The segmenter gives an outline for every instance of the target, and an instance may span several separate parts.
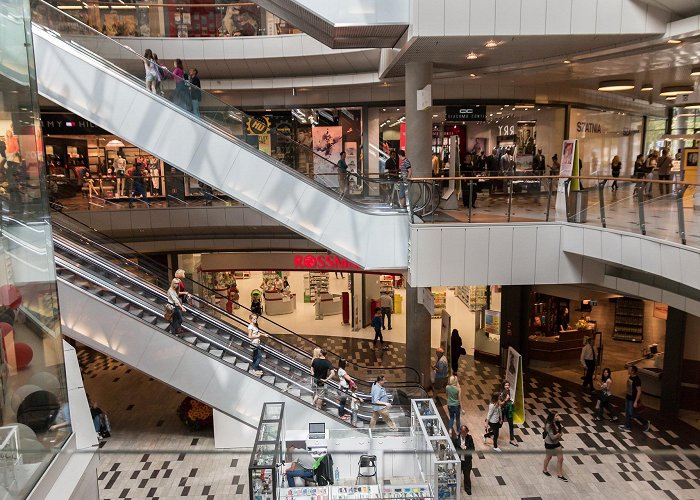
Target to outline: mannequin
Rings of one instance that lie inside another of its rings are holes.
[[[123,153],[120,149],[116,163],[116,167],[115,171],[117,178],[117,187],[116,194],[121,197],[125,196],[124,191],[126,187],[126,172],[127,164],[126,160],[123,156]]]
[[[160,195],[160,168],[159,161],[156,157],[151,157],[148,163],[149,177],[150,177],[152,189],[151,190],[152,195]]]

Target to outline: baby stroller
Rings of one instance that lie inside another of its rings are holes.
[[[251,293],[251,312],[257,315],[262,315],[263,311],[262,302],[262,293],[259,289],[254,289]]]

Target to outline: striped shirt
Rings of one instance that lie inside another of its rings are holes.
[[[405,157],[401,164],[400,172],[401,174],[401,178],[405,180],[406,179],[408,179],[409,175],[409,171],[411,168],[411,162],[407,159],[409,158]]]

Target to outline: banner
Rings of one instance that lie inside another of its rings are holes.
[[[578,160],[579,156],[578,140],[574,139],[563,141],[562,152],[560,166],[560,177],[557,189],[556,206],[556,221],[567,221],[566,200],[566,192],[565,185],[566,177],[576,176],[579,175],[579,164]],[[580,181],[577,179],[571,181],[569,188],[571,190],[578,190],[580,187]]]
[[[513,347],[509,347],[506,371],[505,377],[505,381],[510,383],[510,395],[514,405],[513,420],[515,424],[521,424],[525,421],[523,380],[522,367],[522,357]]]
[[[329,187],[339,187],[337,163],[340,159],[340,154],[343,149],[342,136],[342,126],[317,126],[312,128],[313,150],[315,154],[313,159],[315,180]]]

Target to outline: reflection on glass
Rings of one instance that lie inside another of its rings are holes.
[[[0,480],[0,496],[25,497],[50,460],[50,448],[60,447],[71,432],[66,390],[56,286],[48,211],[43,148],[40,130],[28,5],[27,0],[4,0],[0,5],[0,138],[0,200],[1,208],[0,235],[0,330],[2,334],[0,345],[0,425],[0,454],[3,464]]]

